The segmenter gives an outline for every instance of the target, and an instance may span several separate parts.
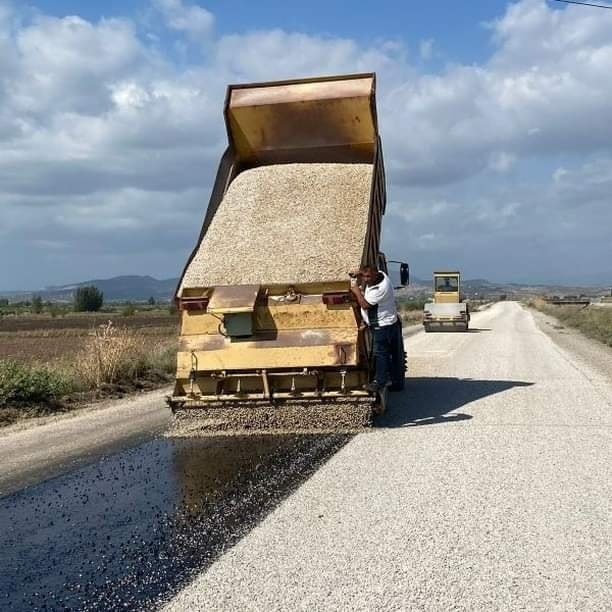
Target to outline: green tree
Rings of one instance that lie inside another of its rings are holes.
[[[94,286],[85,286],[77,288],[77,289],[74,295],[74,310],[77,312],[96,312],[103,306],[103,292]]]
[[[135,314],[136,310],[134,306],[131,302],[126,302],[126,303],[121,311],[122,316],[132,316]]]
[[[150,298],[149,296],[147,303],[152,306],[156,304],[155,298],[152,295]]]
[[[32,304],[31,308],[33,313],[38,314],[42,313],[43,309],[43,302],[42,298],[38,295],[34,295],[32,299]]]

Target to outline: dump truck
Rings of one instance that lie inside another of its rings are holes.
[[[425,331],[443,330],[468,331],[470,316],[468,303],[462,300],[459,271],[438,271],[433,273],[433,301],[425,304],[423,314],[423,323]]]
[[[386,202],[385,172],[375,104],[375,74],[359,74],[228,86],[224,109],[228,146],[222,156],[198,240],[181,275],[175,299],[181,317],[175,386],[168,403],[175,413],[215,407],[321,403],[364,402],[379,411],[384,408],[385,396],[374,396],[363,387],[374,377],[371,341],[350,291],[349,271],[369,262],[386,271],[388,265],[379,245]],[[401,283],[408,283],[408,265],[401,263]]]

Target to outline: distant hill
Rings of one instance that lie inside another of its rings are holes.
[[[157,300],[170,300],[173,296],[178,282],[177,278],[159,280],[149,276],[126,275],[105,279],[96,279],[72,285],[47,287],[41,294],[43,298],[54,299],[70,298],[77,287],[81,286],[94,285],[103,292],[106,301],[141,301],[153,297]]]
[[[494,299],[501,295],[506,295],[510,299],[528,296],[561,295],[584,295],[592,297],[605,295],[609,295],[609,287],[603,285],[593,286],[586,286],[547,284],[529,284],[494,282],[484,279],[462,279],[462,291],[467,297],[474,298]],[[408,296],[417,296],[421,294],[431,294],[432,288],[432,280],[424,280],[416,278],[411,278],[409,287],[401,290],[401,294]],[[391,276],[394,283],[399,283],[399,276],[392,272]]]
[[[93,285],[103,292],[105,301],[145,301],[152,296],[157,301],[169,301],[173,296],[178,282],[177,278],[159,280],[149,276],[127,275],[104,279],[96,279],[75,283],[69,285],[51,286],[39,291],[15,292],[4,292],[0,294],[6,297],[22,300],[29,299],[34,295],[40,295],[44,300],[55,301],[70,301],[77,287]]]
[[[34,295],[40,295],[44,300],[55,301],[71,301],[76,287],[94,285],[104,292],[105,301],[145,301],[152,296],[157,301],[168,301],[172,299],[178,282],[177,278],[159,280],[149,276],[126,275],[105,279],[97,279],[60,286],[51,286],[39,291],[26,291],[0,292],[0,297],[8,298],[15,301],[28,300]],[[463,291],[467,297],[490,298],[503,294],[507,295],[509,299],[527,295],[582,295],[594,296],[609,295],[609,286],[593,286],[534,285],[513,283],[493,282],[483,279],[467,279],[462,281]],[[409,287],[401,290],[400,295],[407,296],[415,296],[431,292],[432,281],[411,277]],[[394,285],[399,285],[399,272],[392,268],[390,274]]]

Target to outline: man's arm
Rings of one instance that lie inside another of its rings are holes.
[[[357,278],[351,278],[350,289],[360,307],[367,311],[369,309],[373,306],[367,302],[360,288],[357,283]]]

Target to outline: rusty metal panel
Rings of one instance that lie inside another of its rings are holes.
[[[279,332],[276,338],[232,340],[213,335],[200,335],[181,338],[178,356],[177,377],[187,377],[195,362],[197,371],[234,370],[256,370],[264,368],[310,368],[348,366],[357,365],[358,359],[357,343],[359,338],[357,330],[338,329],[336,330],[307,330]]]
[[[255,307],[255,303],[259,290],[259,285],[238,285],[234,286],[219,286],[214,288],[207,310],[208,312],[217,314],[230,313],[253,312]]]
[[[181,337],[179,341],[179,351],[194,351],[241,350],[279,348],[293,348],[300,350],[307,347],[331,345],[351,345],[357,342],[357,329],[334,329],[279,330],[269,330],[257,333],[251,337],[243,339],[230,339],[218,334],[203,334]]]
[[[286,304],[275,305],[272,300],[268,300],[268,305],[257,305],[255,312],[256,329],[261,330],[310,329],[314,328],[319,329],[337,328],[344,327],[352,329],[357,327],[355,311],[351,303],[332,307],[324,305],[319,295],[316,304]]]
[[[218,334],[219,332],[220,320],[215,316],[203,311],[183,311],[181,314],[181,336],[197,334]]]
[[[249,164],[316,161],[372,161],[377,137],[377,125],[374,102],[375,82],[373,74],[244,85],[229,86],[226,113],[226,120],[229,138],[238,159]]]

